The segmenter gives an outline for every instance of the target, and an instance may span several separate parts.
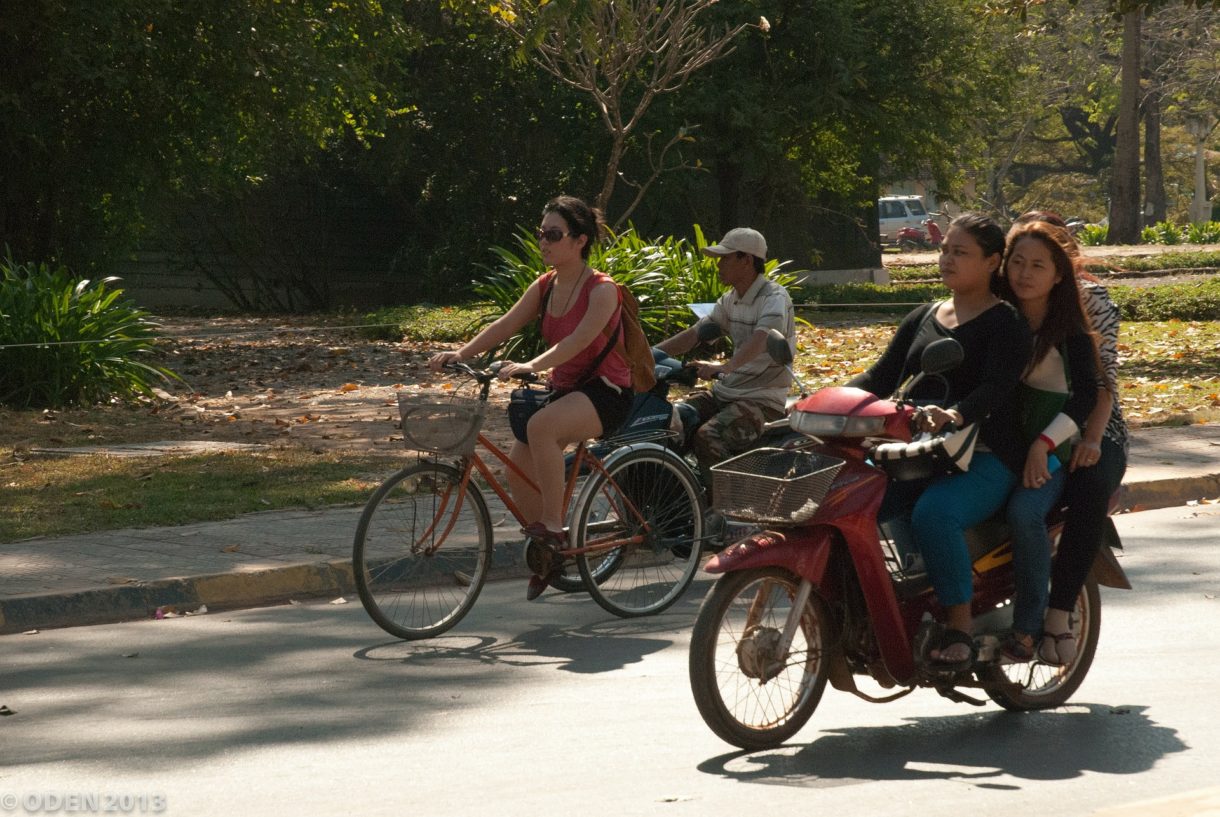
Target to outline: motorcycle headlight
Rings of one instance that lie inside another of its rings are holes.
[[[792,429],[801,433],[818,437],[866,437],[880,435],[884,429],[885,417],[877,417],[832,415],[803,412],[797,412],[790,416],[789,424]]]

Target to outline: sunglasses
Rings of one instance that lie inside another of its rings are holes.
[[[561,240],[566,236],[572,236],[572,233],[566,233],[558,228],[549,228],[545,230],[539,229],[535,230],[535,236],[540,241],[545,239],[548,243],[554,243]]]

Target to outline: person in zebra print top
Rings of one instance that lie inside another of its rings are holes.
[[[1070,615],[1101,545],[1110,498],[1120,485],[1127,466],[1129,435],[1118,394],[1118,348],[1119,310],[1100,281],[1077,264],[1082,304],[1098,339],[1102,376],[1096,404],[1082,431],[1082,439],[1073,449],[1062,499],[1068,510],[1052,572],[1049,601],[1039,653],[1043,661],[1056,665],[1070,663],[1076,657],[1076,645],[1071,626]],[[1062,217],[1045,211],[1033,211],[1018,218],[1016,222],[1043,221],[1065,228]]]

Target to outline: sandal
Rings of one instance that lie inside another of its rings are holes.
[[[525,549],[525,562],[532,573],[527,586],[526,598],[531,601],[537,598],[563,570],[563,559],[562,550],[568,545],[565,531],[551,531],[537,521],[520,529],[527,537]]]
[[[1054,634],[1044,631],[1039,648],[1039,657],[1044,663],[1054,666],[1061,666],[1072,663],[1076,659],[1077,651],[1075,637],[1071,631]]]
[[[978,649],[971,635],[956,629],[946,629],[943,633],[938,644],[930,656],[932,666],[941,671],[957,673],[970,670],[977,659]],[[955,661],[946,659],[942,657],[946,650],[957,645],[965,645],[969,651],[965,657]]]
[[[1005,639],[1000,649],[1001,655],[1011,663],[1026,663],[1034,659],[1034,636],[1013,630]]]

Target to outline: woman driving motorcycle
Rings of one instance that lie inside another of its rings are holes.
[[[936,431],[949,422],[959,425],[980,423],[979,440],[969,472],[912,483],[892,483],[880,518],[899,516],[915,500],[910,519],[915,544],[922,555],[938,599],[945,612],[945,633],[931,652],[931,658],[949,672],[970,668],[977,654],[972,635],[973,576],[964,531],[992,516],[1004,503],[1017,477],[992,450],[997,444],[1005,446],[1013,430],[993,421],[994,411],[1010,401],[1031,353],[1031,337],[1027,326],[1014,307],[992,292],[992,278],[1004,257],[1005,233],[994,221],[981,215],[965,214],[952,220],[938,259],[942,279],[953,295],[949,300],[917,308],[903,320],[880,360],[848,384],[886,398],[910,375],[918,372],[923,348],[941,337],[953,337],[961,344],[965,356],[962,364],[944,375],[948,389],[942,405],[927,406],[924,416],[925,430]],[[925,381],[911,396],[915,398],[942,398],[934,381]]]

